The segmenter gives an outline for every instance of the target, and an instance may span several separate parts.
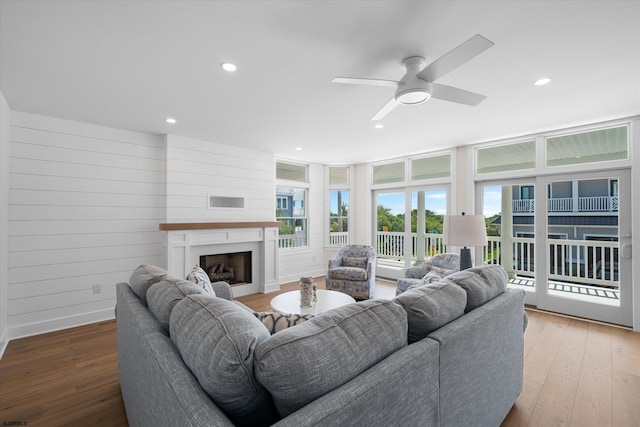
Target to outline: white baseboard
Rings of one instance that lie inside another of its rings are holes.
[[[9,337],[8,330],[4,330],[2,334],[2,336],[0,336],[0,359],[2,359],[2,357],[6,349],[9,342]]]
[[[115,318],[115,312],[114,308],[110,308],[103,310],[66,317],[23,325],[10,327],[8,334],[10,340],[22,338],[70,328],[103,321],[110,320]]]

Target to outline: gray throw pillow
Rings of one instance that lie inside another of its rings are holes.
[[[482,265],[451,274],[447,278],[465,290],[467,294],[467,305],[465,311],[466,313],[484,304],[504,292],[508,283],[508,277],[506,272],[500,265]]]
[[[172,311],[177,303],[182,300],[185,296],[193,294],[202,294],[205,292],[201,287],[194,283],[183,279],[167,279],[154,284],[147,290],[147,303],[150,310],[164,329],[169,333],[169,321]]]
[[[141,265],[135,269],[130,277],[129,282],[130,287],[135,294],[144,302],[146,303],[146,292],[152,285],[163,280],[169,276],[166,270],[150,265]]]
[[[396,297],[395,302],[402,306],[407,313],[408,325],[408,342],[413,343],[426,337],[433,331],[463,315],[467,301],[467,294],[463,289],[446,279],[435,283],[410,289]]]
[[[256,346],[255,357],[255,376],[270,392],[280,415],[285,417],[330,391],[338,388],[400,348],[407,344],[407,327],[405,311],[391,300],[369,300],[347,305],[323,313],[297,326],[280,331]]]
[[[189,295],[177,303],[170,318],[170,337],[178,349],[185,363],[211,398],[227,415],[236,426],[265,426],[273,424],[277,419],[277,414],[268,392],[254,378],[254,351],[257,345],[271,336],[265,327],[253,314],[230,301],[205,295]],[[287,364],[286,359],[279,362]]]

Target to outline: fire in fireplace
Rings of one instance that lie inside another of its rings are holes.
[[[252,279],[251,275],[252,271],[251,255],[251,251],[241,252],[200,256],[199,264],[207,273],[212,282],[221,281],[226,281],[231,285],[235,285],[247,283],[251,283]]]

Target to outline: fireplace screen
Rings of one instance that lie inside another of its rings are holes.
[[[251,259],[252,251],[242,252],[200,256],[200,265],[207,273],[212,282],[225,281],[232,285],[243,284],[252,282],[251,274],[252,268],[252,263]]]

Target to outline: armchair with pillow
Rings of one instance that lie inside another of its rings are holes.
[[[375,286],[375,277],[376,251],[372,246],[364,245],[346,245],[339,250],[333,258],[329,260],[326,281],[326,289],[338,291],[348,294],[357,300],[362,300],[372,298],[374,294]]]
[[[459,254],[451,253],[444,253],[433,256],[420,265],[412,267],[406,269],[405,273],[405,277],[397,280],[397,284],[396,295],[399,295],[413,286],[418,286],[425,284],[433,283],[455,272],[459,271],[459,267],[460,259]]]

